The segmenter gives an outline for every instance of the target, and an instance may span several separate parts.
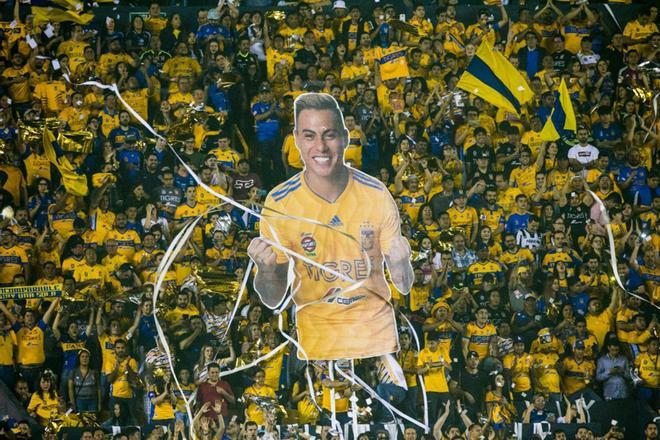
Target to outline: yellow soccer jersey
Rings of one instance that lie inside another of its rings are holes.
[[[105,239],[106,242],[112,239],[116,240],[118,247],[117,254],[127,257],[127,260],[131,260],[136,251],[136,247],[142,243],[138,233],[134,230],[128,229],[124,232],[120,232],[119,230],[113,229],[106,234]]]
[[[657,352],[654,356],[647,352],[638,355],[635,360],[634,364],[642,381],[643,386],[656,389],[660,388],[660,365]]]
[[[235,169],[237,164],[241,157],[237,152],[231,149],[227,149],[223,150],[219,148],[215,149],[210,151],[210,155],[211,154],[215,155],[220,165],[222,165],[227,168]]]
[[[176,208],[174,216],[174,220],[182,224],[199,216],[203,214],[207,210],[206,205],[199,203],[195,203],[195,206],[192,207],[185,203]],[[193,239],[196,243],[201,244],[203,239],[203,229],[200,223],[195,228],[193,235]]]
[[[416,192],[412,192],[405,188],[399,195],[405,210],[413,221],[416,221],[419,211],[424,204],[428,203],[428,197],[422,188]]]
[[[536,190],[536,178],[537,168],[535,163],[525,168],[519,167],[514,168],[511,173],[510,179],[514,186],[520,189],[524,195],[528,196],[528,197],[534,194]]]
[[[14,361],[14,349],[17,344],[16,335],[12,329],[4,334],[0,334],[0,366],[11,366],[13,369]]]
[[[419,367],[431,367],[430,371],[424,374],[425,385],[427,392],[436,392],[445,393],[449,391],[445,373],[445,367],[438,364],[442,360],[448,363],[451,363],[451,359],[446,357],[444,352],[439,349],[432,353],[429,348],[425,348],[418,354],[417,365]]]
[[[585,388],[589,383],[596,370],[594,362],[585,359],[579,363],[573,358],[568,357],[563,360],[563,373],[562,380],[563,390],[566,395],[569,396]]]
[[[476,262],[470,265],[468,269],[467,276],[471,286],[477,286],[481,285],[483,277],[489,273],[493,275],[497,281],[504,278],[504,271],[501,265],[495,261],[486,261],[484,262]]]
[[[450,218],[451,225],[452,227],[463,228],[466,238],[470,239],[472,227],[474,222],[478,222],[478,215],[475,209],[471,207],[467,207],[462,211],[458,210],[456,206],[453,206],[447,210],[447,212]]]
[[[413,312],[421,309],[428,300],[431,294],[430,285],[413,285],[410,292],[409,296],[410,302],[410,310]]]
[[[304,165],[303,164],[300,155],[299,151],[295,144],[295,137],[291,134],[285,138],[283,145],[283,153],[286,158],[286,162],[288,166],[295,168],[302,169]]]
[[[494,236],[499,237],[500,233],[498,231],[499,225],[504,225],[505,219],[505,214],[503,209],[499,205],[495,205],[495,209],[492,210],[485,206],[480,209],[479,215],[479,219],[482,226],[488,226],[492,231]]]
[[[511,371],[512,385],[512,391],[517,392],[528,392],[531,388],[531,370],[533,363],[533,358],[529,353],[524,353],[519,356],[513,353],[509,353],[504,357],[503,362],[504,368]]]
[[[48,326],[40,319],[35,326],[31,329],[25,326],[15,323],[13,327],[16,336],[17,346],[17,353],[16,360],[19,365],[30,365],[41,364],[45,362],[45,353],[44,349],[45,333]]]
[[[18,246],[12,246],[8,248],[0,247],[0,283],[7,285],[12,283],[14,277],[20,273],[23,273],[24,269],[29,263],[27,254],[24,249]]]
[[[497,335],[496,328],[491,324],[487,324],[483,327],[481,327],[474,322],[466,324],[464,339],[469,340],[468,347],[468,351],[475,351],[479,354],[479,358],[483,359],[489,355],[489,347],[492,338]]]
[[[361,170],[362,164],[362,154],[363,146],[361,140],[360,132],[356,130],[351,130],[349,133],[349,143],[345,151],[345,155],[344,156],[346,161],[351,161],[354,163],[354,167]]]
[[[561,392],[560,383],[560,377],[556,368],[557,361],[559,360],[559,354],[552,352],[550,353],[537,353],[533,354],[534,362],[533,366],[536,379],[535,386],[535,391],[542,393],[557,393]]]
[[[394,201],[384,185],[376,179],[356,170],[350,170],[347,186],[335,202],[330,203],[313,193],[305,181],[304,173],[299,173],[270,192],[266,200],[260,224],[261,236],[273,240],[269,224],[274,230],[283,246],[355,280],[365,282],[361,287],[344,295],[332,296],[350,285],[336,276],[298,259],[294,259],[293,301],[298,305],[296,316],[299,340],[309,359],[320,360],[372,357],[398,351],[398,340],[393,310],[390,301],[391,294],[383,272],[383,255],[388,253],[392,240],[400,237],[399,216]],[[319,225],[283,218],[278,213],[319,221]],[[285,263],[289,260],[284,253],[277,251],[277,263]],[[371,274],[365,254],[371,262]],[[321,225],[331,225],[332,229]]]

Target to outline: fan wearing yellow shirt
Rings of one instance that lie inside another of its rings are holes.
[[[409,71],[407,59],[407,49],[395,43],[387,48],[376,47],[375,60],[379,75],[375,76],[381,81],[385,81],[393,79],[405,78],[409,77]],[[377,79],[376,84],[378,85],[379,81]]]
[[[14,53],[11,58],[11,66],[6,68],[2,72],[1,80],[4,87],[8,87],[9,96],[15,104],[23,104],[30,101],[30,90],[28,82],[29,76],[29,68],[27,64],[24,64],[23,56],[19,53]]]
[[[56,55],[66,55],[69,59],[76,58],[84,58],[84,52],[85,48],[90,46],[87,42],[83,41],[84,32],[83,26],[79,24],[74,24],[71,30],[71,35],[70,39],[63,42],[57,47]]]
[[[536,191],[536,175],[543,165],[545,154],[545,144],[542,144],[541,148],[535,162],[531,163],[532,153],[530,149],[525,147],[521,151],[519,156],[520,166],[513,168],[510,175],[509,183],[510,187],[516,187],[520,189],[524,195],[531,197]]]
[[[73,277],[76,282],[76,289],[82,297],[86,299],[85,294],[90,293],[95,297],[103,290],[106,281],[109,275],[104,265],[98,263],[96,249],[92,247],[85,249],[85,263],[77,267],[73,270]]]
[[[584,395],[586,401],[592,400],[588,395],[594,392],[589,388],[589,384],[594,378],[596,370],[596,366],[594,362],[585,358],[585,347],[583,341],[577,341],[573,349],[573,355],[564,359],[560,367],[560,371],[562,378],[562,388],[567,397],[572,401]]]
[[[125,63],[135,67],[136,63],[134,59],[129,55],[122,51],[120,37],[116,36],[111,39],[108,44],[108,52],[103,54],[99,58],[96,73],[106,83],[112,79],[113,73],[116,65],[121,62],[125,62]]]
[[[250,397],[264,397],[272,399],[276,399],[275,390],[269,386],[265,384],[266,374],[263,369],[258,369],[254,376],[254,385],[246,388],[243,394],[247,401],[250,402],[246,410],[246,414],[248,419],[255,422],[260,426],[265,424],[266,416],[260,406],[250,400]]]
[[[266,64],[267,78],[271,80],[275,72],[275,66],[279,64],[283,65],[288,75],[292,71],[294,64],[294,58],[292,54],[286,51],[284,46],[285,40],[283,36],[277,33],[271,40],[269,33],[269,28],[268,19],[264,23],[264,30],[263,34],[264,40],[264,45],[266,57]]]
[[[479,222],[479,217],[475,208],[467,206],[467,199],[466,194],[462,191],[457,191],[454,195],[453,205],[447,210],[452,227],[460,228],[463,229],[465,237],[467,237],[470,243],[475,243],[477,237]]]
[[[90,111],[83,107],[83,97],[81,93],[75,92],[71,97],[71,106],[68,106],[59,113],[59,119],[65,122],[71,131],[79,131],[85,129],[90,115]]]
[[[505,272],[500,262],[490,259],[489,254],[489,246],[484,243],[480,243],[477,248],[476,253],[478,260],[469,266],[467,272],[467,281],[470,286],[477,287],[481,285],[483,277],[487,274],[491,274],[497,281],[497,285],[501,287],[504,286],[504,280]]]
[[[225,168],[230,169],[236,169],[238,162],[241,158],[240,154],[230,147],[229,136],[223,132],[220,132],[217,137],[217,146],[219,146],[208,153],[216,156],[218,163]]]
[[[361,169],[362,167],[362,161],[363,147],[366,146],[367,142],[366,136],[360,126],[356,124],[354,115],[350,114],[344,114],[344,120],[346,127],[349,131],[349,143],[345,151],[345,161],[350,164],[352,168]]]
[[[414,276],[410,261],[410,249],[406,239],[401,237],[398,211],[390,193],[380,181],[345,165],[343,156],[348,142],[348,133],[336,100],[330,94],[308,93],[298,97],[294,103],[295,140],[305,166],[304,171],[273,190],[267,197],[262,213],[266,215],[260,223],[261,237],[253,239],[248,248],[248,253],[258,268],[253,285],[264,304],[273,309],[282,302],[287,291],[289,261],[287,255],[272,247],[266,240],[274,240],[272,227],[282,245],[328,268],[338,268],[350,279],[363,281],[364,286],[344,294],[343,289],[352,284],[327,271],[295,259],[292,293],[296,306],[296,321],[299,340],[308,360],[331,360],[373,357],[398,352],[398,336],[390,299],[391,294],[384,276],[383,263],[387,265],[392,283],[402,293],[409,293]],[[267,216],[271,210],[332,225],[332,229],[317,225],[300,224],[298,228],[290,220]],[[359,238],[361,246],[334,230]],[[371,272],[364,257],[370,260]],[[341,315],[341,324],[336,323]]]
[[[439,341],[440,337],[439,333],[435,331],[430,331],[427,336],[427,342],[425,348],[420,351],[417,360],[417,374],[423,376],[426,389],[429,410],[434,414],[438,414],[438,410],[449,398],[449,389],[446,377],[446,372],[451,372],[451,358],[445,357],[446,355],[439,347]]]
[[[37,84],[33,92],[33,98],[41,101],[44,109],[47,116],[57,116],[66,106],[68,90],[67,84],[61,78],[61,70],[51,72],[51,80]]]
[[[601,304],[601,300],[597,298],[592,298],[589,300],[586,317],[587,329],[595,337],[599,347],[604,347],[606,334],[610,331],[614,330],[614,319],[620,306],[621,298],[621,290],[618,286],[614,286],[612,290],[612,297],[610,303],[606,309],[602,310]]]
[[[530,392],[532,387],[531,377],[531,373],[533,362],[533,358],[530,354],[525,352],[525,344],[524,339],[520,336],[515,336],[513,346],[513,352],[504,356],[503,361],[504,372],[511,382],[512,392],[515,400],[527,400],[525,394]]]
[[[7,227],[0,232],[0,286],[10,286],[15,276],[23,273],[27,279],[29,275],[28,255],[22,247],[15,245],[16,235],[11,229]]]
[[[466,41],[477,47],[480,45],[483,39],[485,39],[489,42],[491,46],[494,46],[498,31],[504,27],[509,20],[507,12],[502,3],[499,4],[502,19],[495,22],[491,22],[491,15],[489,11],[485,9],[481,9],[479,12],[479,19],[477,23],[468,26],[465,32]]]
[[[32,395],[27,406],[27,410],[31,417],[37,420],[41,426],[45,426],[49,423],[51,419],[57,419],[61,417],[59,399],[56,390],[57,386],[52,372],[46,371],[39,376],[38,382],[35,386],[36,390]]]
[[[135,393],[133,388],[141,381],[137,374],[138,370],[138,365],[135,359],[129,356],[126,340],[122,339],[117,339],[114,344],[114,353],[115,361],[110,372],[107,376],[107,380],[112,390],[111,394],[113,402],[118,403],[123,403],[129,414],[135,414],[134,405],[132,403]]]
[[[497,332],[495,326],[489,323],[489,312],[485,307],[481,307],[474,312],[476,320],[467,324],[465,330],[462,341],[462,350],[464,358],[467,359],[468,353],[474,351],[478,354],[480,359],[484,359],[494,354]]]
[[[192,220],[205,213],[207,209],[205,205],[197,202],[196,186],[191,185],[186,188],[185,195],[185,202],[177,207],[175,211],[174,218],[175,223],[174,228],[175,233],[181,230],[187,222]],[[192,238],[198,244],[202,244],[203,231],[203,227],[200,222],[195,228]]]
[[[160,4],[157,2],[151,2],[149,9],[149,15],[145,18],[144,22],[144,26],[149,32],[153,36],[159,36],[162,31],[166,27],[168,23],[168,19],[162,16],[161,13]]]
[[[424,173],[424,185],[420,188],[420,180],[418,176],[411,171],[412,165],[407,159],[404,159],[403,164],[396,173],[394,181],[395,185],[394,195],[401,198],[404,209],[411,219],[417,219],[421,207],[429,201],[429,195],[433,183],[433,179],[425,161],[422,162]],[[404,185],[404,175],[407,175],[407,178]]]
[[[177,401],[175,393],[177,390],[171,379],[171,373],[166,370],[162,376],[156,376],[153,383],[149,388],[148,396],[151,406],[151,411],[152,415],[151,420],[158,425],[167,425],[175,421],[175,405]]]
[[[503,208],[497,204],[497,191],[493,188],[487,188],[485,194],[485,200],[486,202],[479,211],[479,218],[480,226],[485,227],[489,227],[492,232],[493,237],[498,241],[504,229],[505,215]]]
[[[408,295],[409,299],[409,305],[408,307],[410,311],[414,312],[422,309],[429,300],[431,293],[431,284],[424,284],[424,271],[419,267],[414,268],[414,278],[415,280]]]
[[[288,134],[284,140],[282,150],[282,162],[285,167],[287,178],[289,178],[302,171],[303,165],[299,151],[295,144],[295,139],[293,134]]]
[[[634,49],[640,52],[648,45],[651,35],[659,32],[656,24],[651,19],[650,8],[646,7],[640,10],[637,20],[629,21],[625,26],[623,32],[623,43],[629,45],[628,49]]]
[[[176,49],[176,55],[165,62],[162,69],[163,76],[169,81],[169,93],[172,94],[180,90],[180,79],[184,77],[190,78],[191,82],[194,82],[201,72],[201,66],[197,61],[189,56],[189,51],[187,43],[182,41],[177,44]]]
[[[4,382],[9,387],[13,388],[14,382],[14,359],[17,343],[15,332],[9,328],[8,321],[4,314],[0,312],[0,381]]]
[[[199,316],[199,311],[190,301],[190,295],[187,290],[183,290],[177,294],[176,301],[176,307],[166,313],[165,318],[169,325],[177,327],[181,325],[188,326],[188,320],[194,316]]]
[[[116,214],[115,221],[115,227],[105,235],[105,243],[109,240],[115,240],[117,244],[117,253],[126,257],[130,261],[135,253],[141,245],[141,240],[138,233],[134,230],[127,228],[127,217],[125,213],[120,212]]]
[[[413,17],[407,22],[418,30],[416,35],[409,33],[403,33],[406,45],[412,46],[414,47],[418,45],[420,38],[432,35],[433,31],[433,25],[430,20],[426,16],[426,10],[424,5],[418,4],[413,11]]]
[[[109,273],[114,273],[122,264],[130,262],[127,256],[118,253],[118,243],[116,239],[106,239],[104,242],[104,247],[106,252],[106,256],[102,258],[102,263],[107,269]]]
[[[634,365],[642,382],[637,387],[639,399],[643,400],[650,404],[657,404],[658,395],[660,388],[660,360],[658,354],[658,338],[651,338],[647,344],[647,351],[638,355],[635,359]]]
[[[49,322],[54,312],[60,301],[60,298],[54,298],[41,319],[38,319],[37,312],[31,309],[24,309],[21,322],[7,307],[4,302],[0,302],[0,310],[11,324],[16,337],[17,352],[16,355],[16,363],[18,366],[18,371],[27,382],[31,389],[35,389],[38,385],[37,380],[46,358],[44,344]]]

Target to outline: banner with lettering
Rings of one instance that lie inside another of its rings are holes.
[[[39,285],[27,286],[5,287],[0,288],[0,301],[11,300],[9,299],[18,300],[24,299],[45,298],[60,297],[62,293],[62,284],[55,284],[51,285]]]

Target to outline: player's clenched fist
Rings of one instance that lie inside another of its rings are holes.
[[[277,265],[277,256],[273,247],[260,237],[257,237],[252,240],[247,250],[248,254],[256,264],[259,270],[268,271],[274,271]]]

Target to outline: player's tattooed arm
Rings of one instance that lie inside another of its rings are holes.
[[[414,281],[414,273],[410,259],[411,255],[411,250],[408,242],[403,236],[397,236],[393,241],[390,247],[388,255],[385,256],[386,263],[390,273],[390,278],[395,287],[403,294],[407,294],[410,290]]]

